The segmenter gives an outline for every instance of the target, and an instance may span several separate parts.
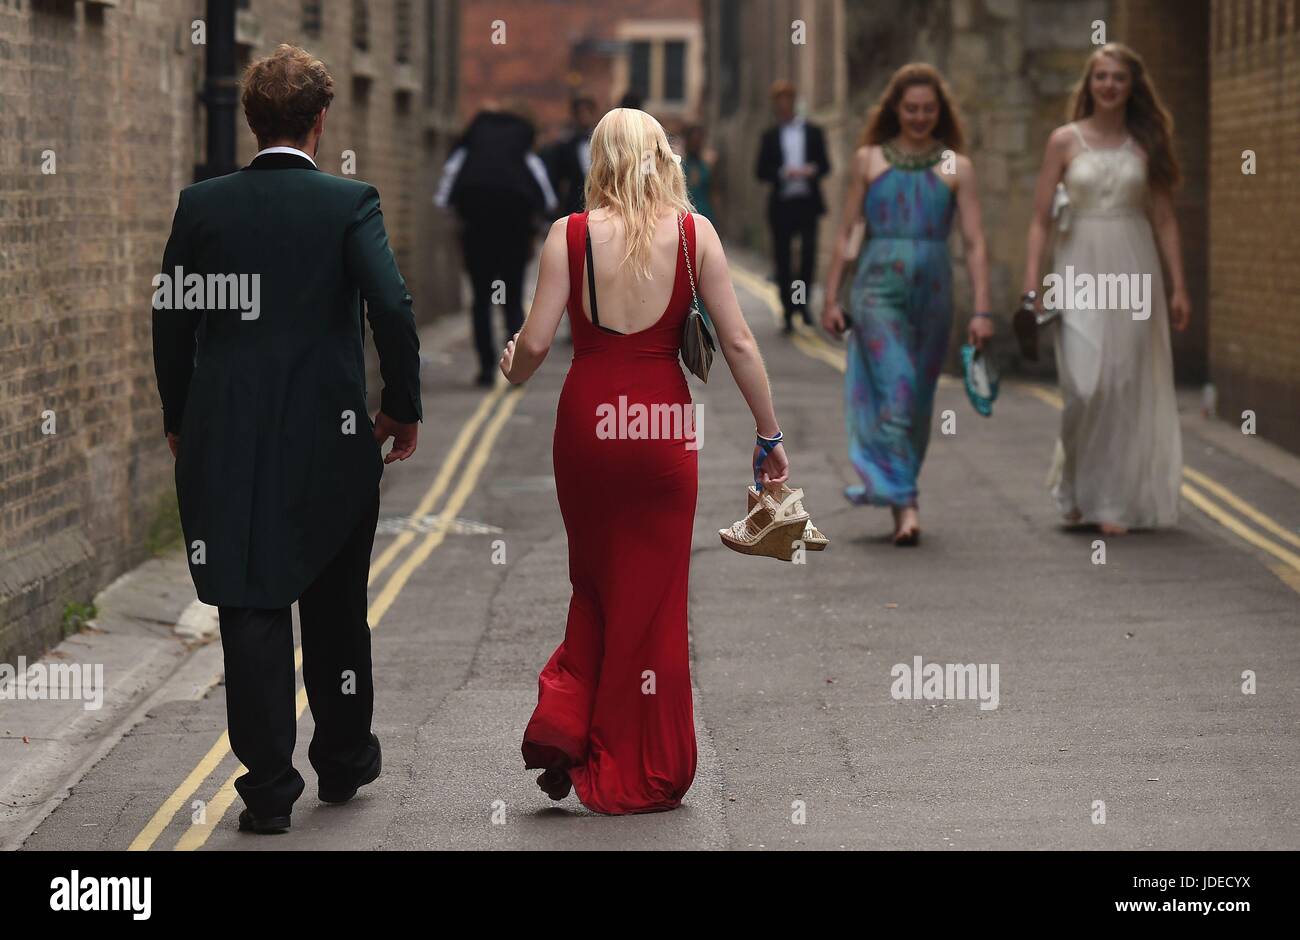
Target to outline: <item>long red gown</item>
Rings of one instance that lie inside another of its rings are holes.
[[[671,299],[660,319],[649,328],[629,334],[606,333],[584,315],[583,292],[587,213],[570,215],[567,226],[570,291],[567,305],[574,343],[573,359],[559,399],[553,445],[556,488],[567,534],[572,595],[564,638],[539,676],[539,702],[525,731],[522,749],[526,768],[568,768],[578,798],[590,809],[610,815],[675,809],[695,777],[696,757],[687,632],[688,578],[697,486],[697,453],[680,438],[607,438],[598,433],[600,408],[634,404],[691,407],[691,397],[678,357],[683,323],[691,302],[690,284],[680,249]],[[695,242],[693,218],[688,213],[684,225],[694,271]]]

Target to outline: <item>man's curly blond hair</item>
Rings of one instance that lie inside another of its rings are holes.
[[[334,82],[323,63],[302,48],[282,43],[268,56],[253,62],[247,67],[242,80],[242,103],[247,122],[260,143],[281,140],[301,141],[305,139],[321,110],[329,106],[334,96]]]

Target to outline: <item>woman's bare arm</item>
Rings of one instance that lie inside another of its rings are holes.
[[[839,305],[838,297],[848,253],[855,227],[864,222],[863,207],[870,162],[871,148],[864,146],[856,151],[839,223],[833,241],[833,250],[827,274],[822,320],[824,329],[838,336],[845,331],[845,323]]]
[[[1151,219],[1159,250],[1170,277],[1172,291],[1169,302],[1169,311],[1172,325],[1178,332],[1186,328],[1191,312],[1181,254],[1180,234],[1172,196],[1168,188],[1158,188],[1153,191],[1151,202]],[[1153,276],[1159,276],[1158,272],[1153,272]]]
[[[1073,145],[1072,132],[1067,125],[1056,129],[1049,137],[1045,150],[1043,161],[1035,188],[1032,215],[1027,238],[1026,266],[1021,290],[1027,292],[1031,290],[1041,292],[1041,268],[1050,226],[1051,209],[1057,183],[1061,180],[1069,161]]]

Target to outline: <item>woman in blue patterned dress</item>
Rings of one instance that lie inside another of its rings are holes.
[[[845,495],[852,503],[889,506],[894,514],[894,545],[916,545],[920,538],[917,480],[928,443],[935,389],[945,359],[952,319],[951,268],[947,242],[954,213],[959,217],[975,308],[967,334],[977,349],[992,335],[986,251],[973,166],[964,154],[961,121],[943,78],[931,65],[916,63],[899,68],[874,108],[857,151],[827,279],[822,327],[838,338],[850,329],[845,404],[850,459],[862,482],[846,488]],[[857,227],[865,222],[865,241],[851,287],[847,316],[838,301],[843,271]]]

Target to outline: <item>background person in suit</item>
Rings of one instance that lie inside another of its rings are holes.
[[[344,802],[380,774],[380,742],[370,730],[373,706],[367,583],[383,465],[414,453],[421,410],[418,344],[411,297],[392,257],[375,187],[319,172],[314,162],[334,84],[323,64],[302,49],[282,44],[270,56],[248,66],[241,103],[261,149],[250,166],[182,190],[163,258],[163,275],[208,278],[235,275],[258,291],[255,317],[227,305],[162,307],[156,294],[152,319],[155,366],[167,439],[176,461],[177,492],[190,569],[200,600],[219,607],[231,749],[247,770],[234,784],[246,804],[239,827],[259,832],[283,831],[305,782],[291,763],[296,734],[295,675],[291,604],[299,602],[304,682],[315,725],[309,752],[323,802]],[[371,425],[366,407],[363,302],[379,355],[383,385],[381,410]],[[384,459],[380,447],[391,436],[395,445]]]
[[[542,213],[553,213],[558,203],[543,161],[532,150],[536,131],[522,104],[505,105],[487,104],[471,121],[447,159],[434,201],[439,207],[453,206],[460,219],[463,257],[472,288],[472,326],[479,367],[476,383],[482,387],[494,384],[499,345],[494,343],[491,316],[493,306],[499,302],[504,311],[507,340],[523,327],[522,293],[524,272],[532,252],[536,219]],[[494,297],[498,283],[504,288],[500,297]]]
[[[771,87],[771,98],[777,124],[765,131],[761,140],[756,171],[758,178],[771,185],[768,210],[775,264],[775,272],[785,314],[785,332],[792,332],[794,314],[799,312],[805,323],[813,323],[806,305],[815,275],[818,219],[825,211],[820,180],[831,171],[822,130],[795,113],[795,87],[787,81],[778,81]],[[800,243],[800,263],[798,279],[803,285],[798,291],[791,275],[792,241],[797,236]]]
[[[571,101],[572,126],[565,137],[548,146],[542,156],[559,204],[559,218],[584,210],[586,177],[591,165],[590,137],[596,120],[596,103],[590,96],[578,96]]]

